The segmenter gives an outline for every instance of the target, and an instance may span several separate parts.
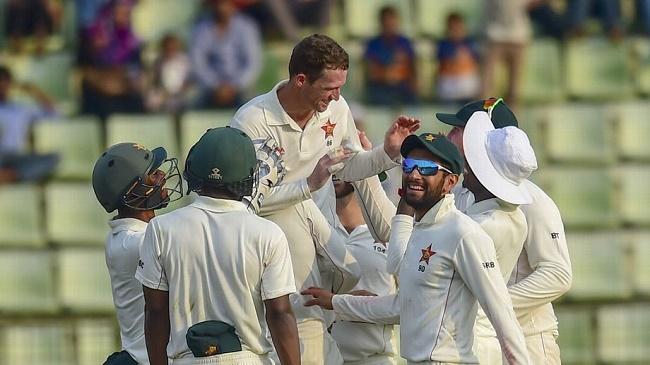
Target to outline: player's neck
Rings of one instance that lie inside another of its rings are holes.
[[[118,215],[115,219],[128,218],[137,219],[147,223],[156,216],[154,210],[138,210],[127,208],[118,208]]]
[[[482,186],[481,186],[474,189],[470,189],[470,190],[474,196],[474,202],[477,203],[485,200],[490,199],[495,197],[492,193]]]
[[[353,193],[341,198],[336,200],[336,210],[339,220],[349,234],[357,227],[365,223],[361,209]]]
[[[290,83],[284,85],[278,89],[277,94],[279,102],[284,110],[296,123],[301,129],[304,129],[309,121],[313,116],[315,112],[312,107],[303,105],[300,101],[300,96],[296,89],[292,87]]]

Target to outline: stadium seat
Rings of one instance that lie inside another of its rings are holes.
[[[630,48],[626,42],[613,43],[606,39],[591,39],[572,40],[567,43],[566,57],[565,62],[568,93],[573,97],[589,99],[624,99],[632,96],[634,92],[633,77],[630,65]]]
[[[384,140],[384,136],[391,123],[397,115],[397,112],[389,108],[383,107],[378,107],[366,106],[362,117],[357,119],[361,119],[363,123],[358,123],[357,128],[359,129],[363,129],[370,140],[374,145],[382,144]]]
[[[112,320],[98,319],[84,319],[76,322],[75,326],[76,338],[77,338],[76,347],[77,358],[78,364],[102,364],[108,356],[119,349],[119,343],[116,343],[116,334],[117,330]]]
[[[354,0],[343,0],[344,20],[348,35],[352,37],[365,39],[374,36],[378,34],[379,28],[378,20],[379,16],[379,10],[386,5],[392,5],[398,10],[401,20],[401,27],[404,33],[410,35],[414,34],[414,23],[409,21],[413,16],[411,6],[411,2],[407,1],[391,0],[366,0],[362,1]]]
[[[74,349],[74,338],[72,326],[64,322],[48,323],[41,319],[38,324],[33,323],[27,324],[17,324],[9,325],[0,329],[0,348],[3,364],[20,365],[49,364],[47,365],[65,365],[76,364]]]
[[[612,109],[615,110],[616,144],[618,155],[623,159],[627,160],[650,161],[650,143],[647,142],[650,140],[650,125],[647,118],[650,113],[650,108],[647,102],[641,102],[637,103],[627,103],[619,105]]]
[[[183,115],[181,123],[181,134],[180,138],[181,146],[181,156],[178,156],[180,160],[184,160],[189,150],[208,129],[227,126],[230,122],[236,110],[229,110],[219,111],[211,110],[209,111],[190,111]]]
[[[52,259],[49,251],[25,251],[3,250],[0,256],[0,298],[0,311],[15,312],[51,312],[56,309],[56,301]]]
[[[42,194],[41,190],[37,185],[26,184],[4,185],[0,185],[0,246],[8,245],[25,246],[43,246],[45,243],[45,236],[43,228],[42,205]]]
[[[414,41],[414,45],[416,57],[417,87],[418,96],[423,100],[428,100],[435,96],[436,90],[434,82],[437,65],[437,60],[435,56],[435,45],[428,39]]]
[[[45,187],[46,215],[46,229],[49,240],[61,244],[102,245],[109,229],[107,222],[111,216],[104,211],[95,196],[90,183],[50,183]]]
[[[630,304],[610,305],[599,308],[598,313],[598,351],[600,359],[603,363],[620,364],[626,363],[645,364],[650,357],[650,317],[650,307],[644,303]]]
[[[61,305],[65,308],[77,312],[110,312],[114,311],[109,273],[105,263],[105,254],[102,248],[67,248],[57,251],[57,284]]]
[[[632,291],[628,274],[629,262],[625,241],[615,232],[607,232],[581,233],[567,233],[567,243],[571,259],[573,274],[572,287],[566,296],[575,299],[621,299],[630,297]]]
[[[160,146],[165,147],[169,156],[178,156],[178,151],[175,126],[169,115],[135,115],[119,114],[109,117],[107,125],[107,145],[110,146],[117,143],[126,142],[134,142],[142,145],[150,149]]]
[[[650,41],[646,37],[634,39],[633,42],[634,50],[638,65],[638,69],[636,75],[636,87],[639,92],[645,95],[650,95]]]
[[[90,180],[94,164],[101,152],[102,140],[102,128],[98,120],[71,120],[67,121],[49,121],[36,124],[33,129],[34,141],[34,150],[39,153],[58,153],[60,158],[55,177],[62,179],[77,179]]]
[[[559,308],[554,311],[558,319],[559,331],[558,343],[560,348],[562,363],[569,364],[579,364],[581,365],[594,364],[596,359],[595,349],[596,337],[593,312],[586,308],[576,308],[571,307],[565,309]]]
[[[565,226],[571,228],[577,227],[582,228],[603,228],[612,227],[618,224],[616,196],[614,192],[615,182],[613,172],[604,167],[598,168],[581,168],[575,167],[567,168],[551,167],[538,172],[538,180],[543,188],[553,199],[559,207]]]
[[[167,33],[174,33],[181,36],[186,35],[180,33],[188,33],[192,26],[195,15],[199,13],[200,0],[186,0],[182,1],[174,0],[146,0],[138,2],[133,11],[132,20],[135,32],[141,40],[148,42],[157,41]]]
[[[577,104],[564,106],[550,107],[544,112],[543,121],[546,132],[544,138],[547,158],[552,162],[592,163],[601,166],[613,162],[615,157],[614,146],[613,126],[605,109],[601,106]]]
[[[564,96],[564,86],[563,82],[561,54],[559,44],[554,39],[540,39],[535,41],[526,48],[526,60],[523,72],[523,77],[521,88],[521,96],[522,100],[532,103],[548,102],[561,100]]]
[[[402,114],[419,119],[421,121],[422,125],[416,134],[427,132],[438,132],[446,135],[451,129],[452,127],[439,121],[434,114],[439,113],[454,113],[458,110],[459,106],[449,105],[450,104],[432,105],[427,105],[406,107],[401,113],[395,112],[395,116]]]
[[[627,165],[618,169],[617,178],[618,182],[616,192],[621,195],[619,199],[620,205],[620,217],[623,223],[636,226],[646,226],[650,225],[650,166],[644,165]]]
[[[257,94],[261,94],[269,91],[281,80],[288,78],[288,63],[292,50],[291,45],[284,43],[280,43],[276,44],[265,44],[264,59],[261,72],[255,87]]]
[[[344,98],[349,102],[353,100],[363,100],[365,93],[366,72],[363,58],[363,54],[365,50],[365,44],[359,41],[347,41],[344,46],[349,56],[349,67],[346,82],[341,91]]]
[[[644,231],[646,232],[631,232],[626,235],[630,243],[633,260],[633,264],[632,264],[634,275],[633,283],[635,291],[638,294],[647,296],[650,295],[650,264],[648,264],[650,261],[650,232]]]
[[[542,130],[542,124],[545,107],[521,107],[517,113],[518,127],[526,133],[533,148],[537,159],[538,165],[540,168],[546,164],[546,154]]]
[[[72,53],[64,52],[60,53],[50,54],[40,57],[36,57],[29,59],[22,73],[15,77],[20,80],[30,82],[36,85],[57,101],[64,101],[71,98],[71,73],[74,61]]]
[[[434,1],[426,0],[416,0],[415,4],[416,20],[417,25],[420,34],[431,37],[440,38],[445,35],[446,21],[447,16],[452,12],[459,12],[465,19],[468,34],[475,34],[480,30],[479,27],[482,20],[483,5],[481,1],[469,0],[438,0]]]

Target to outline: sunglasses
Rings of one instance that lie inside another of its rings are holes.
[[[420,174],[424,176],[433,176],[437,174],[438,170],[444,171],[450,174],[453,174],[453,172],[446,168],[432,161],[407,158],[402,161],[402,171],[407,174],[410,174],[416,167]]]

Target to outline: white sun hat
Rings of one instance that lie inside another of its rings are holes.
[[[495,129],[488,114],[483,111],[478,111],[471,116],[464,129],[463,138],[465,157],[474,174],[482,185],[495,196],[507,202],[514,204],[527,204],[532,202],[532,198],[526,187],[522,184],[537,168],[537,160],[533,149],[525,132],[518,128],[511,126]]]

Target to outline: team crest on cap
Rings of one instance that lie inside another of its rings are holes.
[[[431,244],[425,249],[421,249],[422,255],[419,261],[420,262],[426,262],[427,266],[429,264],[429,260],[432,256],[436,254],[436,252],[431,250],[432,244]]]
[[[431,142],[435,140],[437,138],[432,134],[428,134],[424,137],[426,141]]]
[[[216,168],[214,168],[213,167],[212,172],[209,176],[210,179],[216,180],[220,180],[222,179],[222,175],[220,173],[220,169]]]
[[[327,139],[329,137],[333,137],[333,133],[336,126],[336,123],[333,124],[329,119],[328,119],[325,125],[324,124],[321,128],[325,133],[325,139]]]
[[[136,143],[137,144],[133,144],[133,148],[135,148],[137,150],[146,150],[146,148],[145,147],[141,145]]]
[[[483,109],[487,111],[495,105],[497,101],[497,98],[491,97],[493,98],[486,99],[483,104]]]

